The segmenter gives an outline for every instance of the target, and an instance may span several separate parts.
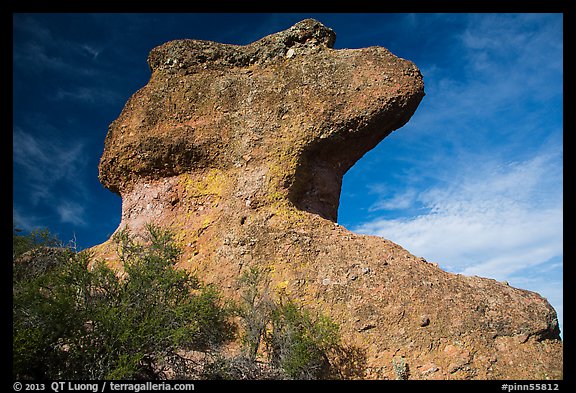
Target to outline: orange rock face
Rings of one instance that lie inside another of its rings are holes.
[[[396,359],[403,358],[404,376],[413,379],[562,379],[562,350],[555,310],[537,294],[491,280],[448,273],[383,238],[355,234],[336,224],[342,177],[353,164],[380,141],[407,122],[424,96],[423,80],[418,67],[380,47],[350,50],[334,50],[335,33],[315,20],[305,20],[288,29],[243,47],[196,40],[174,40],[152,50],[148,59],[152,74],[149,83],[130,98],[120,116],[110,125],[100,166],[100,179],[105,186],[123,197],[121,226],[139,234],[148,222],[171,228],[184,251],[180,266],[196,273],[204,281],[216,283],[228,296],[236,296],[236,279],[242,271],[253,265],[270,267],[274,286],[309,308],[320,310],[340,324],[344,342],[356,350],[358,367],[347,378],[397,379]],[[114,248],[110,241],[94,248],[96,255],[114,262]]]

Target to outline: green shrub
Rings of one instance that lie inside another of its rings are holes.
[[[36,229],[32,231],[26,236],[19,233],[23,231],[13,226],[13,260],[25,253],[31,250],[42,247],[62,247],[62,243],[58,238],[58,237],[50,233],[48,229]]]
[[[315,316],[310,312],[300,307],[292,300],[285,298],[274,300],[269,289],[269,271],[263,268],[252,267],[240,276],[238,282],[242,290],[238,312],[244,329],[243,342],[247,359],[255,363],[257,354],[260,349],[261,341],[265,346],[264,354],[273,369],[281,370],[286,377],[294,379],[315,379],[329,376],[331,366],[327,356],[329,352],[339,347],[339,326],[324,315]]]
[[[277,304],[272,316],[272,329],[265,338],[272,364],[283,369],[293,379],[316,379],[328,374],[330,366],[327,355],[330,351],[339,345],[339,326],[325,316],[314,317],[310,312],[299,307],[291,299]]]
[[[265,333],[266,326],[270,323],[275,305],[269,287],[270,282],[268,269],[255,266],[250,268],[241,275],[238,280],[238,284],[242,289],[240,302],[237,306],[237,312],[240,318],[244,333],[242,337],[242,343],[245,350],[246,357],[252,362],[256,361],[256,357],[263,337]]]
[[[219,292],[211,286],[204,285],[194,276],[174,266],[181,252],[174,244],[172,234],[155,226],[148,226],[148,234],[143,243],[138,243],[125,231],[120,231],[114,238],[117,243],[125,274],[120,277],[102,262],[97,262],[89,269],[90,255],[84,252],[76,253],[69,251],[58,253],[46,269],[40,269],[34,274],[15,274],[13,284],[14,304],[13,345],[14,349],[13,376],[18,379],[150,379],[161,378],[166,370],[179,365],[169,363],[178,361],[177,351],[183,349],[203,350],[216,347],[233,336],[232,325],[228,322],[229,314],[222,306]],[[15,272],[26,271],[26,264],[33,263],[34,257],[26,262],[25,258],[14,263]]]

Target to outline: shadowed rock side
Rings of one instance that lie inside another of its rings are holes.
[[[384,238],[354,234],[336,223],[342,177],[348,169],[370,149],[409,120],[425,94],[422,76],[416,66],[380,47],[334,51],[335,32],[310,18],[244,47],[197,40],[174,40],[151,50],[148,61],[152,74],[149,83],[131,97],[119,117],[110,125],[100,166],[100,179],[106,187],[122,196],[122,220],[120,226],[138,234],[149,221],[172,229],[184,251],[180,267],[196,272],[204,281],[217,283],[229,296],[236,296],[236,277],[251,265],[270,266],[275,287],[309,307],[324,311],[340,324],[345,342],[359,350],[365,363],[350,377],[397,379],[399,359],[403,361],[402,377],[413,379],[541,379],[562,377],[562,349],[555,310],[540,295],[487,279],[447,273]],[[110,241],[94,248],[97,257],[106,258],[114,265],[114,247]]]

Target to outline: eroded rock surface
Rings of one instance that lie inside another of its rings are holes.
[[[538,379],[562,377],[562,348],[555,311],[542,296],[491,280],[448,273],[383,238],[355,234],[336,224],[342,177],[348,169],[370,149],[409,120],[425,94],[422,76],[413,62],[398,58],[382,47],[347,50],[334,50],[335,32],[310,18],[244,47],[197,40],[174,40],[151,50],[148,61],[152,74],[149,83],[133,95],[109,129],[100,166],[100,179],[105,186],[123,197],[121,227],[138,233],[148,221],[172,229],[184,251],[180,266],[195,272],[205,281],[217,283],[229,296],[236,296],[236,277],[251,265],[270,266],[274,285],[308,307],[324,311],[340,324],[344,341],[357,349],[359,366],[351,377],[397,379],[396,359],[402,359],[408,379]],[[96,255],[114,261],[114,248],[110,241],[94,248]]]

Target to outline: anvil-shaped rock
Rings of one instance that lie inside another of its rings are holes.
[[[148,221],[172,229],[184,252],[179,266],[197,273],[202,280],[215,283],[229,296],[236,296],[236,278],[251,265],[270,267],[274,287],[307,307],[323,311],[340,324],[344,339],[354,350],[353,366],[343,368],[343,378],[397,378],[398,359],[402,358],[401,377],[420,379],[538,379],[562,377],[562,350],[555,310],[537,294],[491,280],[448,273],[383,238],[355,234],[336,224],[342,177],[353,164],[391,132],[408,122],[424,95],[422,76],[416,66],[380,47],[348,50],[334,50],[335,33],[315,20],[305,20],[292,27],[243,47],[196,40],[171,41],[152,50],[148,59],[152,74],[149,83],[130,98],[118,119],[110,125],[100,166],[100,179],[106,187],[122,196],[122,224],[138,234]],[[93,249],[97,256],[114,264],[114,245],[109,241]]]
[[[193,40],[172,41],[152,50],[148,60],[152,73],[151,81],[130,99],[121,115],[110,127],[100,168],[100,178],[104,185],[115,192],[125,192],[141,179],[156,179],[211,167],[232,173],[247,162],[251,169],[264,171],[268,183],[257,191],[260,203],[265,203],[263,196],[274,194],[278,198],[288,198],[299,208],[336,221],[342,177],[353,164],[391,132],[406,123],[424,95],[422,76],[414,63],[396,57],[382,47],[351,50],[334,50],[335,33],[316,21],[308,19],[285,31],[268,36],[250,45],[240,46]]]

